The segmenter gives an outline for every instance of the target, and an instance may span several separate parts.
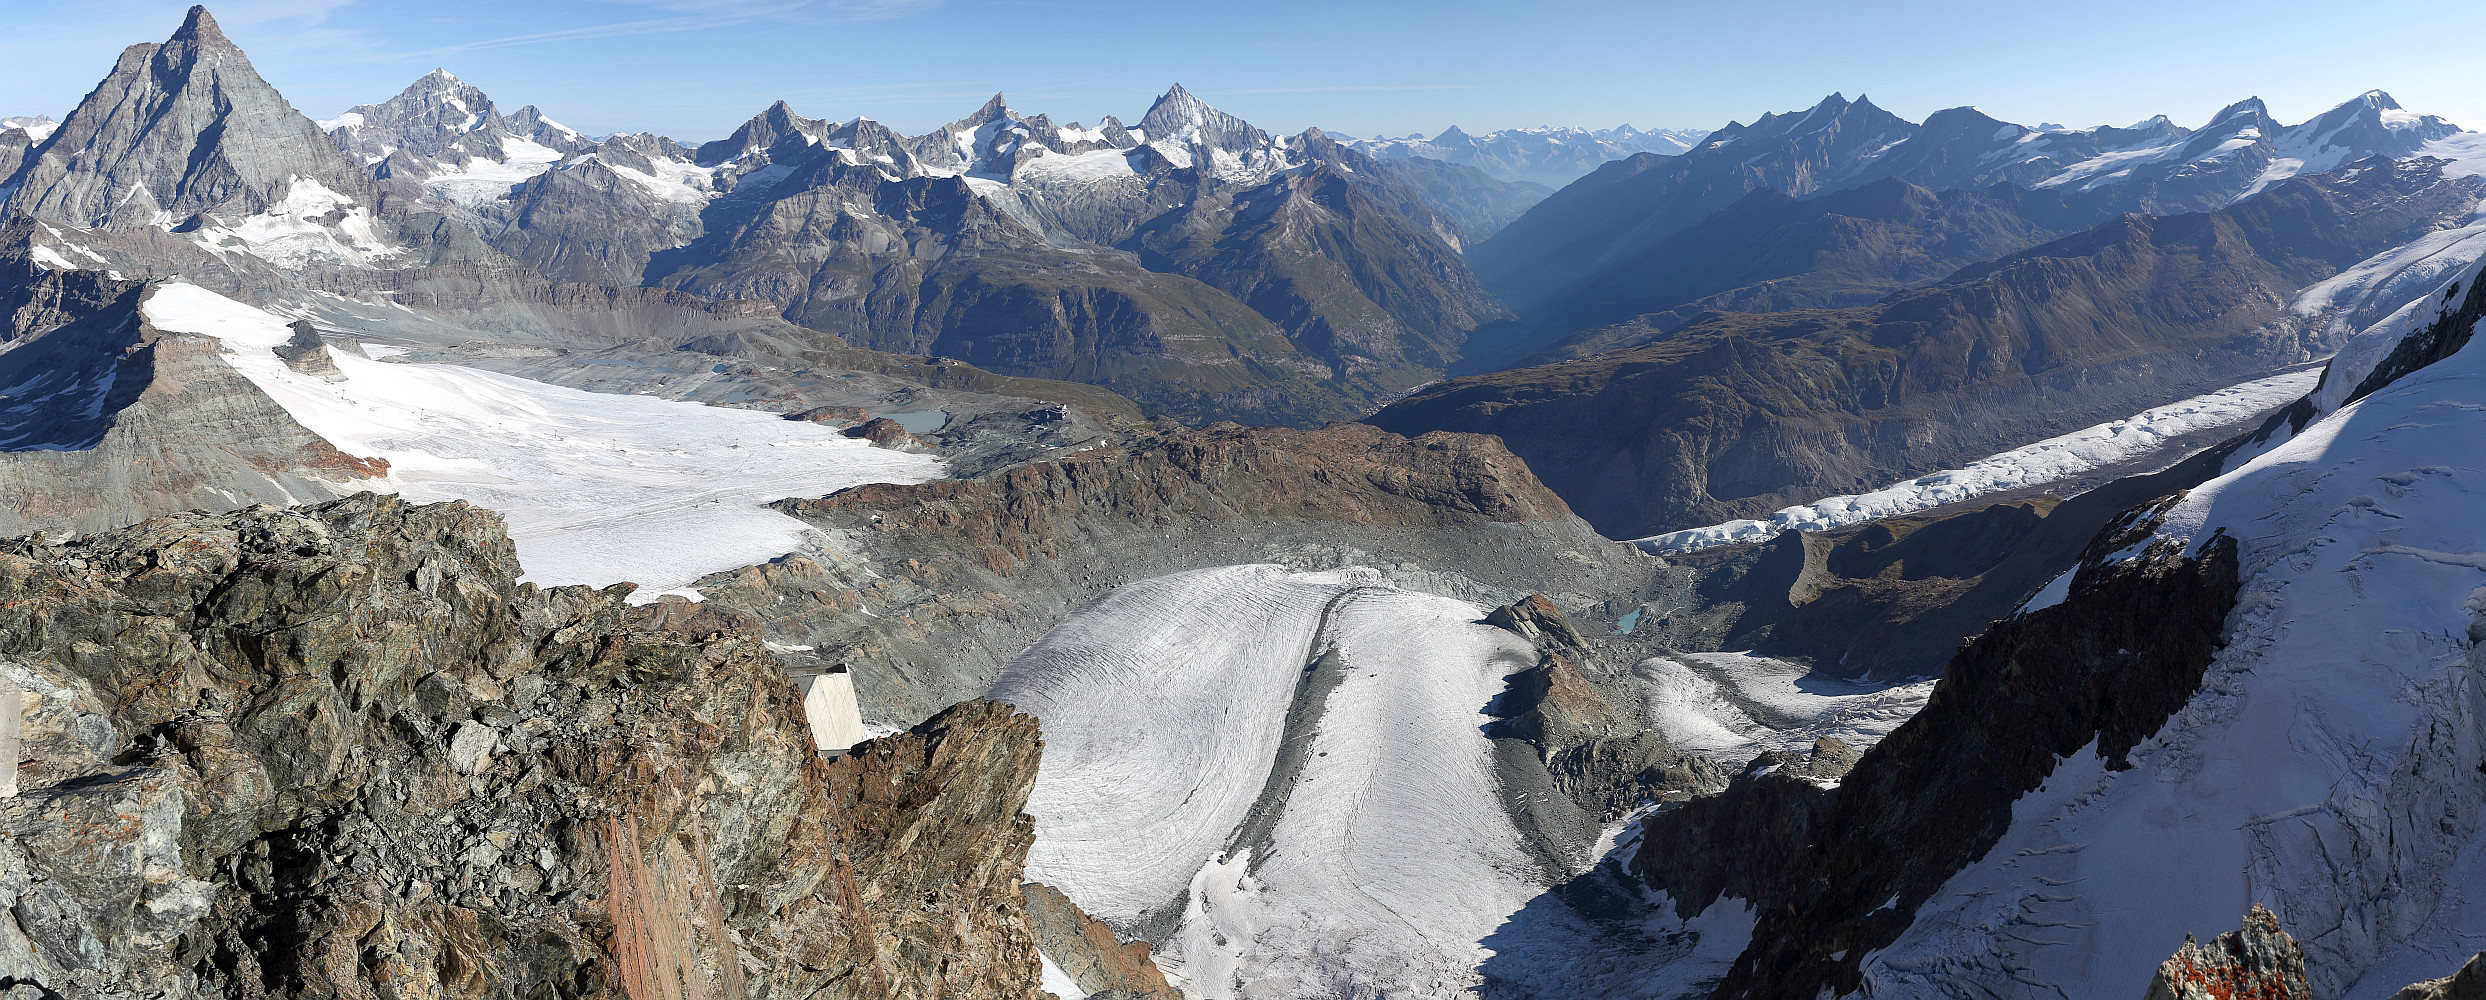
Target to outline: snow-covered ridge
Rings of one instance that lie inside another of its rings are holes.
[[[1941,989],[2008,997],[2138,994],[2174,941],[2228,927],[2250,902],[2269,906],[2305,947],[2315,995],[2374,1000],[2455,967],[2486,940],[2486,720],[2486,459],[2486,338],[2473,337],[2461,350],[2351,403],[2325,385],[2323,414],[2290,438],[2190,492],[2169,510],[2154,538],[2191,548],[2220,533],[2238,542],[2241,592],[2226,641],[2189,704],[2130,756],[2134,769],[2110,773],[2086,750],[2066,759],[2042,788],[2018,801],[2005,839],[1934,895],[1903,938],[1865,963],[1870,994],[1907,995]],[[2455,297],[2438,287],[2377,327],[2334,364],[2334,382],[2350,388],[2405,336],[2427,329],[2480,275],[2462,270]]]
[[[59,128],[59,123],[53,121],[45,115],[0,118],[0,129],[11,129],[25,132],[30,137],[32,142],[40,144]]]
[[[2319,369],[2307,368],[2254,380],[1983,458],[1958,469],[1934,473],[1865,494],[1837,496],[1780,510],[1765,519],[1745,519],[1635,539],[1633,543],[1658,554],[1684,553],[1725,544],[1765,540],[1785,531],[1816,532],[1937,507],[2001,491],[2044,485],[2149,453],[2183,435],[2232,424],[2295,401],[2312,389],[2321,377]]]
[[[141,308],[159,331],[207,335],[225,343],[227,361],[303,426],[349,455],[386,459],[386,477],[344,484],[426,502],[466,500],[502,513],[531,581],[546,585],[639,582],[638,601],[681,592],[702,575],[764,561],[805,547],[808,528],[764,505],[784,497],[809,497],[868,482],[912,483],[942,476],[938,460],[874,447],[821,425],[781,419],[770,413],[570,389],[463,367],[375,361],[348,350],[328,349],[344,381],[330,382],[292,370],[271,350],[292,337],[285,319],[195,286],[175,283],[157,287]]]

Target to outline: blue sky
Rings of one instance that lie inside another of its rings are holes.
[[[389,95],[438,64],[483,88],[507,111],[528,103],[585,132],[649,129],[692,141],[719,136],[777,98],[814,117],[868,116],[913,133],[961,116],[998,89],[1020,110],[1091,122],[1109,112],[1134,120],[1170,81],[1269,129],[1291,132],[1312,125],[1360,136],[1543,124],[1703,128],[1809,106],[1827,92],[1862,93],[1907,118],[1966,103],[2020,123],[2123,124],[2162,112],[2193,126],[2230,101],[2257,94],[2290,124],[2373,87],[2391,91],[2409,108],[2486,129],[2486,7],[2475,3],[2095,2],[2085,4],[1782,2],[1766,5],[1671,3],[1126,2],[1122,0],[446,0],[229,0],[209,8],[295,106],[319,118]],[[160,40],[177,25],[187,4],[154,0],[6,1],[0,34],[0,114],[66,114],[129,43]]]

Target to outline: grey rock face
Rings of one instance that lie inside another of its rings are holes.
[[[2138,558],[2114,563],[2105,557],[2153,531],[2164,502],[2114,525],[2092,541],[2067,602],[1996,625],[1960,649],[1924,709],[1884,739],[1830,789],[1777,771],[1747,770],[1725,793],[1653,815],[1645,822],[1634,868],[1686,918],[1727,896],[1748,902],[1759,921],[1747,947],[1712,995],[1721,998],[1785,997],[1856,991],[1864,957],[1900,936],[1917,908],[1953,873],[1986,853],[2011,825],[2011,803],[2046,779],[2064,758],[2090,747],[2113,768],[2190,699],[2216,650],[2239,590],[2236,542],[2222,536],[2191,554],[2162,541]],[[1844,766],[1838,748],[1824,746],[1805,765],[1826,774]]]
[[[256,73],[245,55],[225,37],[203,7],[193,7],[183,25],[166,43],[134,45],[124,52],[113,70],[15,174],[7,210],[86,227],[118,228],[162,224],[183,228],[202,217],[232,223],[282,203],[302,184],[316,184],[367,209],[375,205],[374,189],[363,171]]]
[[[17,347],[0,354],[0,384],[31,386],[18,399],[0,400],[0,536],[99,531],[186,509],[228,510],[255,502],[290,503],[334,497],[337,483],[386,473],[386,463],[347,455],[308,431],[219,357],[221,346],[208,338],[160,335],[137,314],[146,288],[88,272],[54,272],[0,259],[0,305],[9,306]]]
[[[1235,154],[1246,154],[1270,144],[1270,136],[1247,122],[1213,107],[1190,93],[1179,84],[1175,84],[1151,106],[1136,127],[1149,143],[1168,144]]]
[[[2390,1000],[2486,1000],[2486,951],[2474,956],[2453,975],[2414,984],[2393,995]]]

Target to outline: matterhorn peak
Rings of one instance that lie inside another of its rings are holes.
[[[204,5],[195,5],[189,8],[184,22],[168,40],[173,43],[191,43],[231,45],[230,41],[222,32],[219,25]]]
[[[178,226],[203,214],[235,221],[286,202],[298,184],[307,184],[342,202],[370,206],[376,201],[369,177],[255,71],[246,57],[227,40],[204,7],[196,7],[165,44],[132,46],[54,133],[42,155],[22,166],[6,209],[81,227],[127,228],[148,225]],[[220,58],[195,58],[201,48],[216,50]]]

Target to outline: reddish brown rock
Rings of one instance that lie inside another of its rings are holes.
[[[1042,883],[1028,882],[1024,887],[1030,919],[1043,952],[1084,991],[1092,996],[1111,993],[1119,1000],[1180,1000],[1182,994],[1170,986],[1152,959],[1149,945],[1143,941],[1122,942],[1108,926],[1083,912],[1058,890]]]
[[[2306,978],[2302,948],[2280,926],[2275,915],[2256,903],[2245,916],[2241,929],[2217,935],[2206,947],[2189,935],[2183,946],[2159,967],[2147,994],[2147,1000],[2311,1000],[2311,991]]]

